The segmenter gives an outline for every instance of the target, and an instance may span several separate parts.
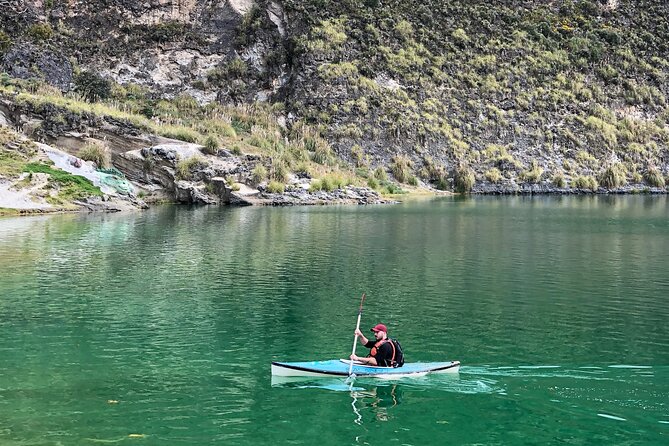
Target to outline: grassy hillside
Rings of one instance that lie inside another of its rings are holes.
[[[474,171],[477,181],[498,182],[508,178],[531,183],[551,178],[557,183],[589,177],[609,187],[650,178],[659,169],[666,176],[669,159],[669,107],[667,103],[669,66],[669,3],[660,0],[622,1],[506,1],[502,2],[377,0],[328,2],[319,0],[287,1],[282,2],[295,29],[286,53],[294,72],[287,94],[288,107],[323,129],[339,154],[360,165],[388,164],[402,178],[414,175],[445,185],[443,176],[457,177],[457,167]],[[611,181],[610,169],[618,173]]]
[[[388,181],[384,171],[369,178],[362,176],[333,153],[329,144],[312,127],[296,121],[289,129],[278,120],[282,112],[281,104],[270,105],[264,104],[229,106],[214,103],[202,106],[189,96],[179,96],[171,100],[153,98],[149,92],[136,86],[124,86],[108,83],[109,93],[107,99],[88,100],[77,92],[64,93],[39,81],[26,81],[0,76],[0,105],[10,105],[15,116],[22,115],[37,118],[37,126],[30,129],[32,139],[49,141],[53,137],[74,131],[93,135],[102,128],[113,128],[118,135],[156,135],[202,145],[204,154],[215,155],[224,150],[229,155],[247,159],[253,168],[247,177],[233,179],[253,185],[270,182],[267,188],[282,191],[290,173],[306,176],[313,178],[312,189],[329,191],[349,185],[369,186],[383,193],[397,193],[399,188]],[[27,158],[6,147],[5,141],[0,141],[0,179],[12,178],[25,171]],[[96,162],[99,167],[107,167],[114,150],[102,140],[99,145],[88,145],[76,154],[81,158]],[[185,162],[176,166],[179,172],[189,169],[189,165]],[[14,161],[21,158],[22,166],[16,167]]]

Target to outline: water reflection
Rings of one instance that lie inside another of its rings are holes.
[[[355,423],[360,425],[364,422],[363,412],[371,412],[376,421],[386,422],[392,419],[392,409],[399,405],[402,399],[402,387],[394,383],[393,384],[372,386],[368,389],[362,390],[351,391],[352,405],[353,411],[356,416]]]
[[[299,389],[319,389],[328,391],[343,392],[349,393],[351,398],[351,406],[356,424],[363,424],[366,416],[371,415],[374,420],[386,422],[392,419],[392,409],[399,405],[403,398],[403,386],[397,381],[390,382],[368,381],[352,381],[347,383],[345,379],[341,378],[284,377],[272,376],[272,387],[277,387]]]

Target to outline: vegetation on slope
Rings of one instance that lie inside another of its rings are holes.
[[[291,173],[300,174],[323,180],[320,184],[332,184],[338,187],[367,184],[367,172],[363,169],[354,170],[336,156],[325,139],[315,130],[300,122],[295,123],[289,128],[280,124],[276,117],[282,110],[280,104],[259,104],[232,106],[213,103],[201,106],[191,96],[181,95],[171,100],[153,98],[149,91],[134,85],[123,86],[109,83],[109,93],[105,94],[77,91],[64,94],[40,81],[24,81],[6,76],[0,77],[0,96],[10,99],[16,105],[28,108],[43,119],[41,129],[56,128],[58,134],[71,129],[82,117],[101,126],[101,120],[108,120],[138,130],[192,143],[203,144],[203,152],[214,155],[224,149],[235,155],[250,154],[260,158],[252,178],[255,184],[266,181],[284,185]],[[96,161],[102,166],[106,155],[99,150],[83,150],[82,157]],[[398,189],[385,182],[372,184],[381,192],[396,193]],[[180,177],[187,178],[190,167],[185,164],[178,167]],[[325,191],[335,187],[323,187]],[[279,189],[275,184],[272,189]]]
[[[611,163],[622,165],[627,181],[657,168],[667,175],[669,135],[668,125],[669,25],[658,17],[669,17],[669,5],[662,0],[576,1],[547,2],[526,0],[503,2],[374,0],[327,2],[320,0],[282,1],[296,28],[290,55],[294,71],[299,73],[287,96],[289,107],[312,124],[320,126],[339,154],[353,162],[390,165],[393,156],[402,155],[412,160],[411,172],[401,171],[400,182],[415,175],[439,185],[458,168],[470,166],[476,171],[476,181],[487,181],[491,171],[519,182],[537,182],[558,175],[571,179],[582,175],[600,177]],[[532,160],[543,172],[533,169]]]

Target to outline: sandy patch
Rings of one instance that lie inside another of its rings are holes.
[[[32,193],[37,189],[41,189],[40,185],[32,186],[28,188],[14,189],[13,187],[14,183],[4,180],[0,180],[0,207],[5,208],[27,210],[49,209],[53,207],[42,198],[33,196]]]

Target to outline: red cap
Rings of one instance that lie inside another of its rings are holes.
[[[383,332],[387,333],[387,327],[383,324],[380,323],[371,329],[372,332],[384,331]]]

